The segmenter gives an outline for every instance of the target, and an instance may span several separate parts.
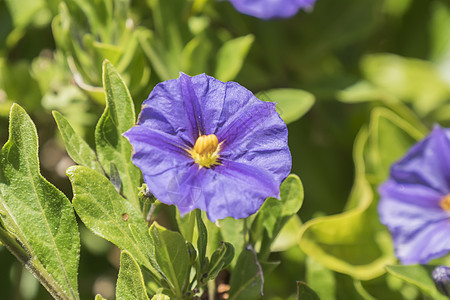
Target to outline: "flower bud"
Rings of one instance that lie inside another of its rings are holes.
[[[445,266],[438,266],[433,270],[432,275],[434,281],[437,289],[443,294],[447,296],[450,296],[450,268]]]

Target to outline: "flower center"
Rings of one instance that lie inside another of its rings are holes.
[[[450,194],[447,194],[447,195],[441,198],[440,203],[441,208],[447,211],[450,211]]]
[[[220,146],[217,137],[213,134],[208,135],[203,135],[199,136],[193,148],[188,151],[191,155],[194,160],[200,167],[204,167],[209,168],[212,166],[220,164],[218,152],[220,151]]]

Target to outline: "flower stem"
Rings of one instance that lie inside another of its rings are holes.
[[[55,280],[54,280],[41,264],[28,253],[20,244],[17,240],[13,237],[0,225],[0,242],[34,275],[53,297],[54,299],[63,300],[70,300],[70,299]]]
[[[215,300],[215,296],[216,288],[215,281],[213,280],[209,280],[207,284],[208,288],[208,299],[211,300]]]
[[[0,226],[0,241],[17,259],[24,264],[25,264],[29,261],[30,257],[26,251],[23,248],[4,228]]]

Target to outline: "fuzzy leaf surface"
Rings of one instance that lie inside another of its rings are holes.
[[[185,240],[183,238],[178,232],[168,230],[156,223],[154,223],[149,230],[154,242],[155,248],[159,251],[155,251],[155,258],[163,273],[167,279],[171,289],[177,298],[181,298],[183,295],[183,286],[188,277],[190,259]]]
[[[132,148],[130,144],[122,134],[134,125],[135,121],[135,116],[134,105],[127,87],[118,73],[109,61],[105,61],[103,65],[103,82],[106,98],[106,107],[96,127],[95,136],[97,154],[100,162],[104,170],[110,172],[112,161],[117,166],[122,184],[122,191],[126,198],[137,208],[139,207],[139,200],[137,195],[140,184],[141,176],[140,170],[131,162]]]
[[[38,139],[36,129],[32,121],[23,108],[16,104],[11,107],[9,132],[9,139],[2,149],[0,155],[0,204],[2,213],[1,217],[3,225],[17,238],[30,254],[32,264],[41,265],[45,270],[40,271],[49,273],[44,276],[52,278],[50,285],[56,289],[55,293],[66,299],[79,299],[78,293],[77,274],[79,259],[80,238],[73,208],[66,196],[40,175],[38,155]]]
[[[77,134],[67,120],[58,111],[53,111],[53,115],[58,127],[60,133],[64,141],[66,149],[70,157],[78,164],[89,167],[99,172],[100,174],[104,172],[99,164],[95,153],[79,134]]]
[[[143,276],[139,266],[132,256],[128,251],[122,251],[120,261],[120,266],[116,290],[116,298],[119,300],[129,300],[138,299],[147,300],[149,299],[147,294]]]
[[[73,186],[74,195],[73,204],[76,211],[87,228],[88,228],[97,235],[117,245],[120,249],[129,251],[138,262],[153,271],[151,263],[154,257],[154,250],[152,241],[148,233],[148,228],[140,212],[129,202],[118,194],[113,185],[106,177],[91,169],[83,166],[74,166],[69,168],[66,172]]]

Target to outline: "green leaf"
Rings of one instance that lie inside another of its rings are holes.
[[[382,100],[389,101],[393,101],[389,95],[384,91],[378,88],[371,83],[365,80],[361,80],[350,86],[339,92],[338,92],[337,96],[338,100],[347,103],[356,103],[373,101]]]
[[[151,300],[170,300],[170,297],[161,293],[154,295]]]
[[[300,245],[304,252],[329,269],[350,275],[356,279],[367,280],[377,277],[385,273],[384,265],[393,263],[395,259],[393,254],[392,243],[389,232],[379,222],[379,217],[377,213],[377,204],[371,183],[375,185],[386,179],[391,164],[402,156],[415,141],[423,136],[422,132],[405,120],[386,108],[375,108],[372,112],[369,127],[362,129],[358,135],[354,146],[355,182],[344,212],[340,214],[313,219],[305,224],[301,233]]]
[[[147,294],[143,276],[139,266],[135,260],[130,253],[126,251],[122,251],[120,259],[120,266],[116,290],[116,299],[128,300],[141,299],[139,300],[149,299]]]
[[[163,273],[167,279],[173,293],[175,294],[176,298],[182,298],[186,282],[189,278],[189,274],[190,268],[189,264],[190,260],[189,254],[187,250],[186,243],[182,236],[177,232],[169,231],[155,222],[152,225],[150,229],[150,233],[153,239],[155,246],[155,258]]]
[[[97,41],[93,41],[92,45],[95,50],[95,52],[98,52],[100,56],[108,60],[113,64],[117,64],[117,63],[119,59],[122,54],[122,49],[118,46],[105,43],[102,43]]]
[[[107,300],[107,299],[102,297],[100,294],[97,294],[95,298],[95,300]]]
[[[298,212],[303,202],[303,187],[301,182],[297,175],[291,173],[280,186],[280,196],[281,200],[274,198],[270,198],[266,199],[256,216],[256,218],[252,225],[252,235],[254,240],[261,240],[260,258],[264,260],[267,258],[270,253],[270,248],[272,243],[289,219]]]
[[[142,27],[137,27],[127,42],[123,50],[123,54],[120,59],[117,65],[117,70],[122,73],[123,71],[125,82],[130,85],[130,93],[133,95],[140,95],[148,89],[150,78],[152,71],[149,63],[139,43],[139,36],[141,31],[150,31],[149,29]]]
[[[417,265],[389,265],[385,267],[389,273],[407,282],[416,286],[433,299],[438,300],[443,300],[448,298],[439,293],[435,286],[434,282],[431,276],[432,271],[434,267],[433,266]]]
[[[280,252],[289,250],[290,248],[298,246],[298,234],[300,231],[303,224],[302,223],[298,215],[293,215],[286,223],[282,228],[282,229],[277,236],[272,242],[270,248],[270,252]]]
[[[384,10],[386,13],[391,15],[395,17],[400,17],[406,12],[407,12],[409,7],[411,6],[412,0],[389,0],[384,2]]]
[[[219,220],[218,221],[221,237],[222,240],[229,242],[233,245],[235,249],[236,255],[234,260],[237,260],[237,258],[245,247],[245,236],[244,219],[235,219],[231,217],[227,217],[227,218]]]
[[[206,226],[203,222],[201,212],[198,208],[196,211],[196,219],[198,234],[197,244],[198,254],[198,272],[201,270],[205,259],[206,253],[207,243],[208,243]]]
[[[30,64],[25,60],[20,60],[16,62],[12,62],[3,58],[0,58],[0,89],[3,89],[2,98],[6,95],[6,102],[16,102],[22,104],[32,111],[41,109],[40,102],[35,99],[40,99],[42,96],[38,83],[30,74]],[[6,106],[2,100],[1,103],[1,107],[3,112],[9,112],[12,103]]]
[[[220,271],[225,268],[230,264],[234,257],[234,248],[231,244],[226,242],[222,242],[219,248],[212,254],[211,259],[209,265],[209,269],[206,278],[204,282],[215,279]]]
[[[50,11],[47,10],[45,1],[41,0],[6,0],[7,6],[13,20],[15,27],[24,28],[28,25],[32,23],[34,19],[38,16],[38,12],[44,15],[45,21],[50,21],[51,17]]]
[[[182,0],[174,0],[170,1],[160,0],[147,0],[152,10],[152,14],[154,19],[154,36],[151,31],[143,32],[138,36],[144,52],[148,57],[159,76],[163,81],[177,77],[182,65],[183,50],[184,46],[191,38],[188,27],[184,21],[185,17],[186,1]]]
[[[217,63],[214,77],[220,80],[225,82],[233,79],[237,76],[243,65],[245,59],[247,55],[254,40],[254,36],[250,34],[245,36],[244,36],[233,39],[226,42],[223,45],[219,50],[217,57]]]
[[[347,206],[348,211],[335,215],[315,218],[305,223],[300,234],[300,246],[304,252],[329,269],[350,275],[357,279],[366,280],[380,276],[385,272],[384,265],[395,262],[389,234],[379,223],[376,206],[373,200],[374,195],[371,187],[365,176],[363,153],[368,137],[367,131],[362,129],[356,139],[354,148],[355,172],[355,182]]]
[[[415,111],[420,115],[424,116],[437,109],[448,99],[450,92],[447,84],[438,71],[435,66],[428,62],[416,59],[406,58],[391,54],[375,54],[366,56],[362,59],[362,69],[367,80],[380,89],[385,91],[400,100],[411,102]]]
[[[182,217],[181,216],[178,210],[176,210],[176,219],[179,231],[186,240],[187,241],[194,244],[194,240],[197,236],[196,227],[195,228],[196,218],[196,211],[192,211],[186,214]]]
[[[191,75],[195,75],[203,73],[208,73],[209,57],[212,50],[212,44],[210,40],[204,35],[200,35],[195,37],[190,41],[186,45],[183,50],[182,57],[181,66],[181,70],[186,73]]]
[[[192,266],[197,260],[197,252],[195,248],[190,242],[186,241],[186,246],[190,259],[188,264]]]
[[[318,292],[316,293],[322,297],[319,298],[330,300],[335,300],[335,294],[336,284],[333,272],[322,265],[310,257],[307,257],[306,264],[306,277],[307,281],[313,290]]]
[[[100,163],[108,173],[111,168],[111,163],[116,164],[122,183],[123,193],[128,200],[137,208],[139,208],[139,200],[137,195],[140,184],[141,176],[140,170],[135,166],[131,162],[132,149],[130,143],[121,135],[135,124],[135,115],[134,106],[131,97],[125,84],[110,62],[105,61],[103,65],[103,81],[106,97],[106,108],[97,125],[95,135],[97,153]]]
[[[297,284],[297,299],[300,300],[320,300],[320,299],[316,292],[304,282],[298,281]]]
[[[332,49],[341,48],[348,44],[352,44],[362,37],[369,35],[374,30],[375,26],[379,21],[377,17],[380,12],[380,3],[369,0],[343,0],[339,2],[317,2],[314,8],[314,14],[305,15],[304,21],[308,23],[309,27],[300,29],[308,43],[298,48],[296,55],[302,56],[301,59],[307,62],[312,58],[319,57],[323,57],[321,49]],[[337,19],[335,12],[342,9],[342,13]],[[330,24],[324,28],[323,24]],[[312,72],[312,70],[307,70],[307,72]]]
[[[354,150],[355,172],[355,182],[344,212],[340,214],[313,219],[305,224],[301,233],[300,245],[304,252],[329,269],[350,275],[357,279],[366,280],[374,278],[381,275],[385,272],[384,265],[393,263],[395,259],[393,255],[392,243],[389,232],[379,222],[376,206],[376,199],[372,189],[371,183],[376,185],[386,179],[391,164],[402,156],[415,141],[423,137],[423,133],[407,121],[386,108],[375,108],[372,112],[369,127],[361,130],[355,142]]]
[[[424,137],[424,134],[411,124],[388,109],[381,107],[376,107],[371,114],[371,121],[369,127],[369,137],[365,152],[365,165],[366,173],[370,174],[372,183],[378,184],[385,180],[388,176],[391,165],[396,161],[402,157],[413,144]]]
[[[362,281],[356,280],[354,280],[354,287],[356,292],[365,300],[376,300],[365,288],[362,283]]]
[[[57,111],[53,111],[53,115],[58,127],[60,133],[65,143],[66,149],[70,157],[78,164],[89,167],[94,170],[102,174],[103,171],[98,161],[95,153],[85,141],[82,137],[75,132],[67,120]]]
[[[105,177],[92,169],[82,166],[72,166],[66,172],[72,184],[74,194],[73,205],[77,213],[87,228],[99,236],[115,244],[121,249],[130,252],[139,264],[143,265],[156,274],[151,263],[154,259],[154,248],[153,243],[148,233],[148,227],[141,214],[136,207],[120,196],[110,181]]]
[[[311,93],[298,89],[289,89],[274,89],[258,93],[257,97],[264,101],[276,102],[276,108],[282,119],[288,124],[293,122],[299,119],[311,109],[315,102],[315,97]]]
[[[304,193],[303,190],[303,186],[298,176],[294,174],[290,174],[282,183],[280,189],[280,196],[281,200],[274,198],[268,198],[263,204],[259,211],[256,219],[253,224],[262,228],[265,228],[271,239],[275,238],[285,224],[292,216],[298,212],[302,205]]]
[[[72,206],[66,196],[42,177],[39,170],[38,151],[38,139],[36,129],[31,119],[19,105],[15,104],[11,107],[9,132],[10,136],[8,141],[1,150],[0,159],[0,204],[2,213],[1,217],[3,226],[16,237],[31,256],[28,266],[34,274],[51,293],[65,299],[79,299],[77,288],[77,271],[78,267],[80,242],[77,224]],[[39,277],[36,271],[40,273],[44,277]]]
[[[431,21],[430,25],[431,47],[430,52],[431,60],[435,63],[440,67],[441,71],[445,70],[445,66],[450,62],[450,58],[448,54],[450,50],[450,39],[449,37],[442,28],[449,28],[450,24],[450,8],[444,3],[436,2],[431,4]]]
[[[261,298],[263,294],[264,276],[271,272],[279,263],[266,263],[258,261],[256,253],[250,249],[246,249],[241,252],[236,265],[231,275],[230,282],[230,288],[229,300],[252,300]]]
[[[163,50],[164,49],[158,39],[157,41],[152,31],[146,30],[148,31],[140,31],[137,36],[143,51],[151,63],[155,72],[161,80],[167,80],[172,79],[177,77],[180,69],[172,66],[174,63],[170,61],[166,64],[166,56]]]
[[[420,291],[416,286],[412,285],[393,275],[388,272],[382,276],[373,279],[368,281],[353,280],[354,290],[365,300],[388,299],[394,299],[415,300],[419,298]],[[339,287],[343,282],[337,282]],[[342,291],[340,288],[339,291],[342,298]],[[423,295],[421,295],[423,299]]]
[[[181,59],[180,55],[182,52],[186,37],[188,34],[188,29],[185,23],[183,22],[184,18],[186,2],[182,0],[173,0],[170,2],[163,0],[147,0],[151,8],[153,13],[155,29],[157,36],[162,42],[167,53],[167,58],[174,60],[177,62]]]

